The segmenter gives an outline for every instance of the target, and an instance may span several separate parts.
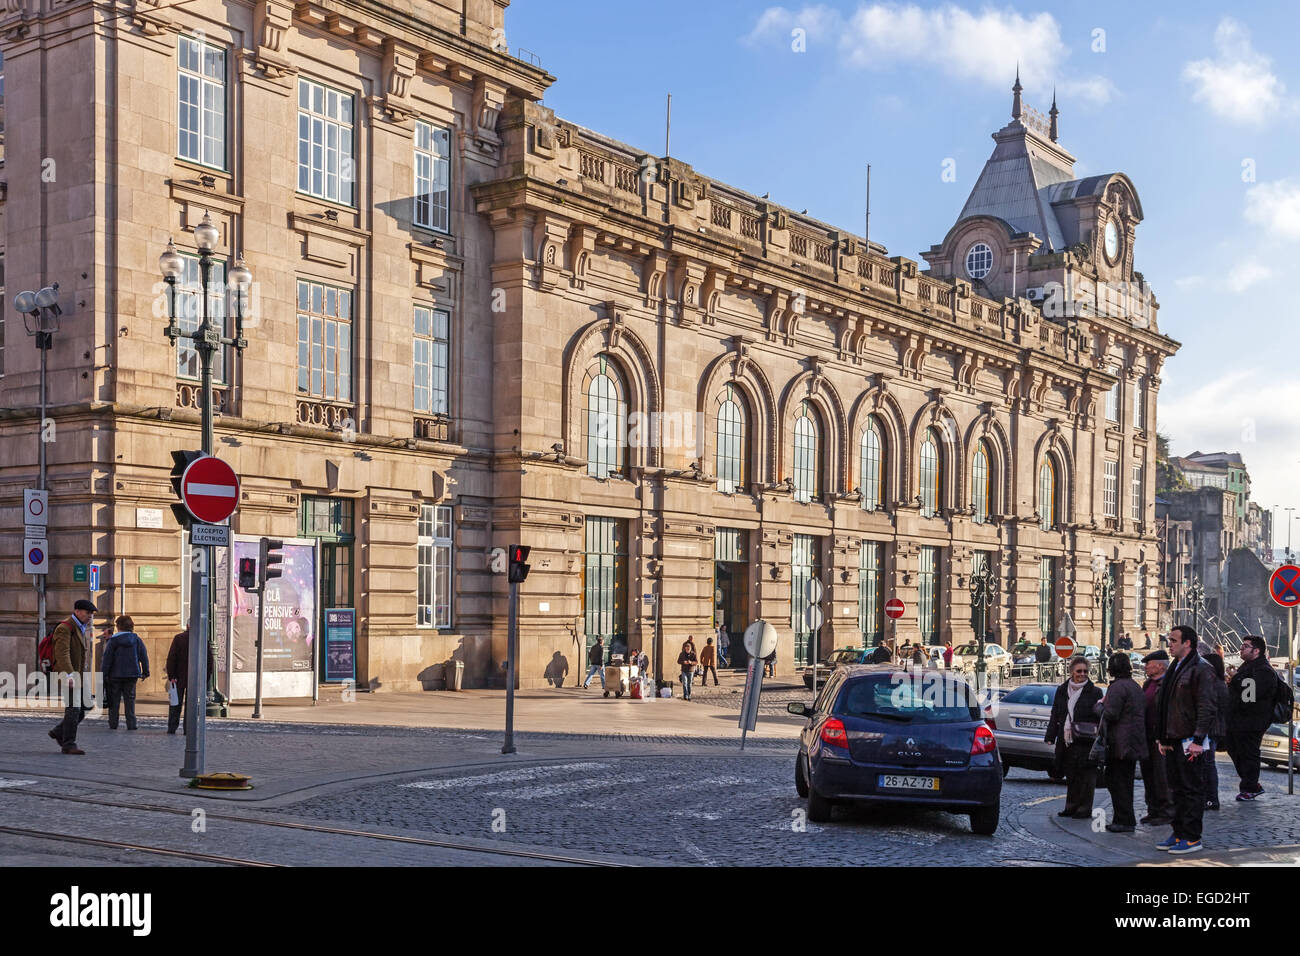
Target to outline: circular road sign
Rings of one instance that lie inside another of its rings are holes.
[[[777,635],[773,626],[766,621],[758,620],[748,626],[743,637],[743,641],[746,652],[751,658],[764,659],[775,650],[777,642]]]
[[[1060,637],[1055,642],[1055,651],[1060,658],[1067,659],[1073,655],[1076,649],[1075,641],[1068,637]]]
[[[35,566],[44,563],[45,558],[43,549],[39,547],[31,547],[28,552],[28,561]]]
[[[893,598],[886,602],[884,609],[885,614],[891,619],[897,620],[903,616],[906,608],[904,602],[897,598]]]
[[[218,523],[229,517],[237,509],[239,497],[239,480],[232,468],[225,462],[213,456],[206,456],[194,460],[184,471],[181,482],[182,497],[187,510],[198,520],[209,523]]]
[[[1274,602],[1284,607],[1293,607],[1300,606],[1300,567],[1288,564],[1279,567],[1272,573],[1269,583],[1269,590],[1270,596]]]

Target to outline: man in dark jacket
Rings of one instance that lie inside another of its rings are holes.
[[[1106,784],[1111,797],[1113,818],[1106,828],[1110,832],[1134,832],[1137,823],[1134,812],[1134,773],[1137,762],[1150,756],[1145,727],[1145,698],[1142,690],[1132,678],[1132,663],[1126,652],[1113,655],[1108,664],[1108,672],[1112,680],[1105,695],[1103,707],[1104,734],[1107,746],[1106,765]]]
[[[77,726],[84,716],[91,698],[90,675],[94,665],[87,633],[97,608],[89,600],[81,599],[74,603],[73,615],[55,628],[53,635],[53,673],[64,682],[64,715],[60,723],[48,731],[48,735],[58,743],[65,754],[85,755],[76,742]]]
[[[1143,825],[1160,826],[1169,825],[1173,818],[1173,805],[1169,789],[1164,759],[1157,748],[1156,733],[1156,699],[1163,679],[1168,671],[1169,655],[1165,650],[1156,650],[1143,658],[1146,679],[1142,688],[1145,699],[1144,721],[1147,740],[1147,757],[1139,761],[1143,781],[1147,815],[1140,820]]]
[[[107,700],[109,729],[118,729],[119,705],[124,705],[127,729],[132,732],[137,729],[135,703],[137,682],[150,677],[150,667],[147,651],[143,642],[134,631],[133,619],[123,614],[116,619],[117,630],[108,641],[104,650],[102,664]]]
[[[1177,855],[1200,851],[1205,804],[1203,771],[1197,760],[1201,759],[1216,721],[1215,673],[1197,652],[1197,634],[1189,625],[1177,625],[1171,631],[1169,640],[1171,653],[1176,663],[1164,679],[1157,700],[1156,734],[1158,747],[1164,758],[1175,809],[1172,835],[1156,847]]]
[[[1041,664],[1050,662],[1053,655],[1053,649],[1048,643],[1044,635],[1035,650],[1035,662]]]
[[[1240,780],[1238,801],[1254,800],[1263,789],[1259,782],[1260,768],[1260,748],[1262,737],[1272,721],[1272,714],[1279,681],[1268,661],[1264,639],[1257,636],[1246,636],[1241,647],[1242,663],[1229,683],[1228,750]]]
[[[599,675],[603,690],[606,686],[604,664],[604,651],[603,638],[598,637],[597,642],[589,649],[588,656],[589,669],[583,684],[584,689],[588,688],[593,676]]]
[[[167,680],[175,685],[177,693],[177,704],[169,705],[167,734],[175,734],[184,714],[185,700],[188,678],[189,628],[174,636],[166,658],[165,671]],[[215,669],[211,645],[207,648],[208,673],[212,673]]]
[[[891,659],[891,654],[889,648],[882,644],[875,647],[870,658],[870,663],[888,663]]]

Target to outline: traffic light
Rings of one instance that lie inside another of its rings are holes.
[[[531,567],[525,563],[531,550],[530,546],[516,545],[510,546],[508,579],[508,583],[520,583],[525,580]]]
[[[264,591],[266,582],[271,579],[281,577],[282,569],[277,566],[283,561],[283,556],[278,552],[283,546],[283,540],[261,537],[259,548],[260,587]]]
[[[195,520],[183,503],[182,486],[182,477],[187,467],[197,459],[203,457],[203,452],[195,450],[174,450],[170,453],[174,463],[170,475],[172,487],[178,499],[178,503],[172,504],[171,509],[179,525],[187,530]]]
[[[258,566],[256,558],[239,558],[239,587],[249,592],[256,592],[258,585],[257,570]]]

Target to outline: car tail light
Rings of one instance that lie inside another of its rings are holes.
[[[975,755],[994,752],[996,748],[996,738],[987,725],[981,725],[976,727],[970,754]]]
[[[832,718],[825,722],[821,730],[820,737],[823,743],[830,746],[848,749],[847,731],[840,719]]]
[[[1293,753],[1300,752],[1300,739],[1293,737],[1291,743],[1291,749]]]

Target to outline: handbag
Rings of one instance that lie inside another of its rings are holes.
[[[175,680],[168,682],[167,686],[168,690],[168,695],[169,705],[174,707],[180,704],[178,689]]]

